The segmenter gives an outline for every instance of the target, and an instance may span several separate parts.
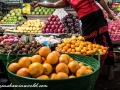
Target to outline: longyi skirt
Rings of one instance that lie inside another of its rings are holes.
[[[105,61],[105,64],[108,65],[114,65],[114,59],[113,48],[112,44],[108,31],[108,25],[107,21],[104,17],[102,10],[101,9],[97,11],[96,11],[81,18],[82,26],[82,31],[84,38],[88,41],[93,42],[91,43],[96,43],[104,46],[109,47],[109,49],[107,57]]]

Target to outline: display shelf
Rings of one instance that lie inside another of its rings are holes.
[[[112,41],[112,44],[115,45],[120,45],[120,41]]]
[[[40,36],[38,35],[48,36],[53,35],[51,36],[56,36],[67,35],[64,33],[13,33],[11,32],[9,33],[5,32],[7,33],[3,33],[7,35],[12,35],[16,34],[21,35],[37,35]]]
[[[28,20],[34,20],[39,19],[43,21],[46,21],[47,19],[50,15],[24,15],[26,16]]]
[[[1,26],[4,30],[4,28],[15,29],[16,25],[17,24],[0,24],[0,28]]]

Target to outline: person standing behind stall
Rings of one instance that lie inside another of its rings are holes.
[[[104,17],[103,13],[99,6],[96,4],[94,0],[60,0],[54,3],[44,3],[36,1],[34,1],[30,4],[34,7],[41,6],[51,8],[63,8],[69,6],[69,5],[77,12],[78,16],[82,23],[82,32],[85,39],[85,40],[102,45],[106,47],[109,47],[109,49],[107,57],[105,61],[105,65],[108,65],[109,66],[108,71],[109,71],[108,74],[108,78],[109,80],[113,80],[114,78],[113,66],[114,64],[113,47],[112,44],[108,31],[108,24],[105,18]],[[109,19],[114,19],[114,18],[109,9],[104,0],[96,0],[105,10],[108,14]]]

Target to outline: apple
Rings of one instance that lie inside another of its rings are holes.
[[[52,18],[52,21],[55,21],[55,18]]]
[[[58,22],[54,21],[54,25],[57,25],[57,23]]]
[[[53,25],[53,21],[50,21],[50,25]]]
[[[3,39],[7,39],[9,37],[7,35],[3,35]]]
[[[47,28],[50,28],[52,26],[48,25],[47,24]]]
[[[51,17],[50,17],[46,20],[51,21]]]
[[[56,18],[57,23],[59,21],[61,20],[58,18]]]
[[[54,29],[54,33],[57,33],[58,32],[57,29]]]
[[[61,29],[58,29],[58,33],[61,33]]]
[[[50,29],[50,33],[53,33],[53,29]]]
[[[49,25],[49,21],[46,21],[46,25]]]
[[[65,29],[63,27],[62,32],[63,33],[65,33]]]
[[[54,29],[56,27],[53,25],[52,24],[51,29]]]
[[[46,32],[47,33],[51,32],[50,31],[47,27]]]
[[[55,18],[54,17],[53,13],[52,15],[50,15],[51,18]]]
[[[47,31],[44,29],[42,29],[42,33],[45,33]]]
[[[58,29],[60,27],[57,25],[55,25],[55,28]]]

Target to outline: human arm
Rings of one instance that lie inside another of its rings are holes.
[[[109,19],[113,19],[114,21],[114,18],[110,11],[109,7],[108,6],[104,0],[96,0],[105,10],[108,14]]]
[[[49,8],[63,8],[69,5],[67,3],[62,1],[63,0],[59,0],[61,1],[58,1],[54,3],[47,3],[35,1],[34,1],[30,4],[34,7],[41,6]]]

